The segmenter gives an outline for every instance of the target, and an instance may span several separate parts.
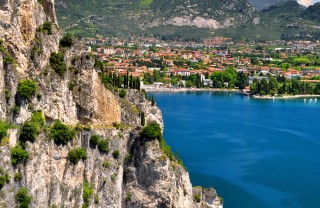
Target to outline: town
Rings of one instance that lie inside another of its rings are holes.
[[[144,38],[124,40],[112,37],[85,38],[86,49],[97,59],[96,69],[100,74],[109,76],[109,80],[119,77],[117,87],[129,87],[129,77],[135,81],[140,80],[139,88],[152,91],[182,88],[214,88],[237,89],[249,94],[269,95],[298,94],[320,94],[320,42],[302,41],[289,42],[283,41],[276,41],[264,43],[235,43],[230,38],[217,37],[204,40],[200,43],[192,42],[166,42],[152,38]]]

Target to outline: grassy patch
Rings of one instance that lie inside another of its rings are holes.
[[[86,207],[90,207],[89,206],[91,200],[91,197],[93,193],[93,187],[91,183],[91,185],[86,181],[84,181],[83,186],[83,199],[84,203],[82,207],[82,208]]]
[[[152,5],[150,4],[154,1],[152,0],[140,0],[139,6],[140,5],[142,7],[148,7],[146,6]]]

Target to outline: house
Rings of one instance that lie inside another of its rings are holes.
[[[252,84],[254,80],[256,80],[260,83],[263,79],[267,81],[268,83],[270,79],[268,78],[270,77],[262,76],[250,76],[248,77],[249,79],[249,85],[251,85]]]

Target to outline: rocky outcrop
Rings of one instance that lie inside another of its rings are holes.
[[[158,140],[148,140],[140,136],[140,132],[143,126],[141,120],[143,114],[146,124],[157,122],[163,130],[163,121],[160,109],[145,98],[144,94],[135,90],[128,90],[125,98],[119,98],[118,94],[114,91],[107,90],[100,80],[94,66],[94,59],[77,44],[69,48],[59,47],[59,40],[62,36],[57,25],[52,0],[15,0],[11,1],[1,1],[0,10],[1,19],[0,30],[1,45],[0,56],[0,118],[12,124],[7,134],[0,142],[0,176],[5,173],[9,176],[1,188],[0,201],[0,207],[14,207],[18,205],[14,195],[20,187],[26,187],[31,198],[30,207],[80,207],[84,205],[90,207],[200,207],[194,201],[194,196],[188,173],[175,159],[169,158],[162,148]],[[46,122],[39,130],[36,140],[32,142],[28,141],[22,145],[29,155],[26,161],[17,165],[12,165],[11,149],[19,143],[19,135],[21,131],[21,125],[29,119],[33,113],[40,111],[44,114]],[[76,137],[65,145],[56,144],[49,135],[52,123],[56,119],[61,120],[71,128],[76,127]],[[17,88],[19,81],[25,79],[32,80],[37,86],[35,94],[30,99],[22,99],[17,93]],[[63,74],[59,74],[51,67],[49,58],[53,52],[58,52],[64,55],[66,70]],[[202,190],[204,206],[215,207],[220,201],[215,192]],[[68,157],[69,151],[81,147],[87,153],[86,158],[73,164]],[[100,139],[108,142],[108,150],[103,151],[89,143],[92,135],[98,135]],[[51,23],[52,31],[44,31],[42,27],[45,22]],[[88,197],[84,198],[84,192],[89,193]]]

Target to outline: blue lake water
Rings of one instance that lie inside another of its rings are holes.
[[[224,204],[226,208],[242,208],[297,207],[316,208],[320,207],[320,99],[306,102],[302,99],[286,100],[256,100],[236,93],[200,92],[185,92],[181,93],[152,93],[158,105],[162,111],[165,124],[164,137],[174,152],[178,152],[189,172],[192,184],[216,188],[219,195],[224,198]]]

